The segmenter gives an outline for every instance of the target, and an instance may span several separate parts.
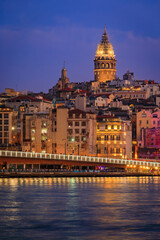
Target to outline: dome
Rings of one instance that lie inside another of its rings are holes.
[[[114,51],[112,45],[109,40],[106,30],[106,26],[104,32],[105,33],[103,33],[101,42],[99,43],[97,47],[96,56],[107,57],[111,58],[115,58]]]

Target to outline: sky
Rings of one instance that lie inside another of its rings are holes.
[[[95,51],[103,33],[105,24],[108,32],[109,38],[114,48],[117,60],[117,76],[122,79],[124,73],[128,69],[135,74],[135,79],[151,79],[160,82],[160,0],[0,0],[0,93],[7,88],[13,88],[16,90],[27,90],[37,92],[43,91],[47,93],[49,88],[53,87],[57,82],[61,74],[61,70],[64,66],[64,60],[68,76],[71,82],[89,81],[94,79],[93,69],[94,67],[93,63]]]

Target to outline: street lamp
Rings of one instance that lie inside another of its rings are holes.
[[[78,145],[78,156],[79,154],[79,143]]]

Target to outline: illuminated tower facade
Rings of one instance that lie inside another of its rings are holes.
[[[98,45],[94,60],[94,77],[95,81],[104,82],[112,80],[116,78],[116,59],[115,57],[113,48],[110,42],[106,31],[106,26],[103,34],[101,42]]]

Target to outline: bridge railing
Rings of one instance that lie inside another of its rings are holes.
[[[30,158],[37,159],[35,158],[41,159],[64,160],[89,162],[114,164],[121,165],[148,167],[155,167],[159,168],[160,167],[160,163],[147,160],[142,160],[123,159],[119,159],[100,157],[86,156],[74,155],[56,154],[42,153],[26,152],[12,151],[8,151],[0,150],[0,156],[7,157],[26,158]]]

